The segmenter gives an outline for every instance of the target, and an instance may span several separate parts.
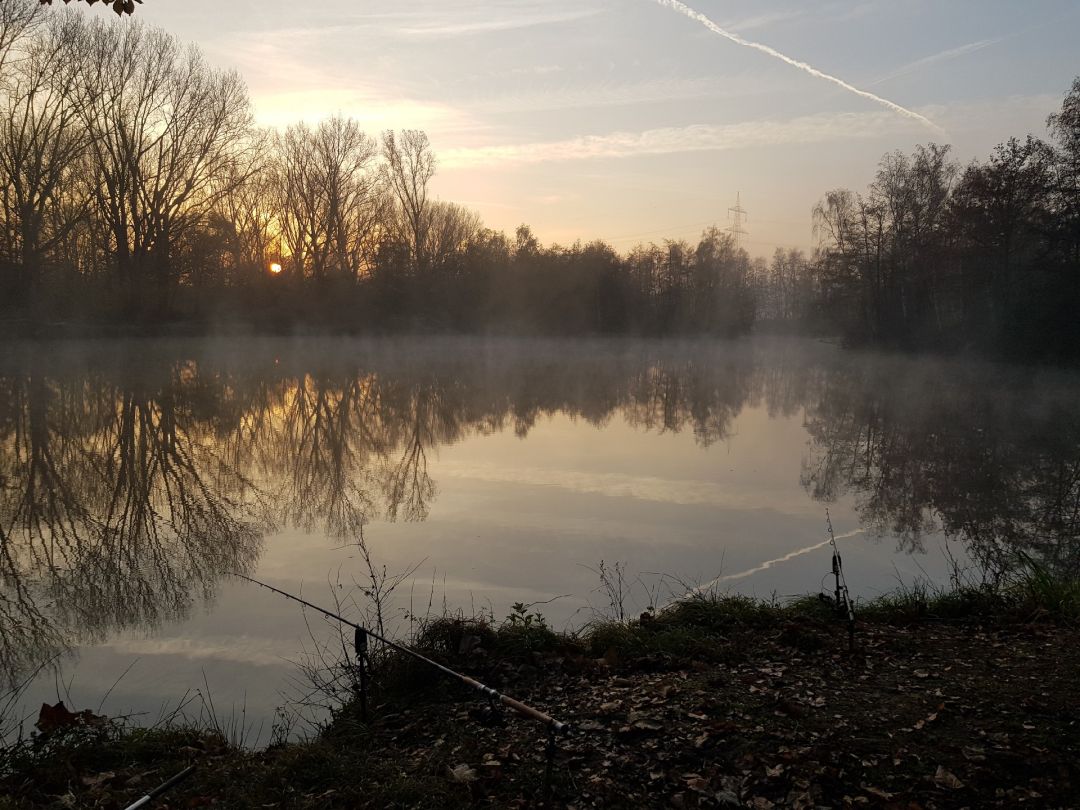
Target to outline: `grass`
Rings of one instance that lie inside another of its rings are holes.
[[[712,591],[690,594],[657,611],[620,621],[613,618],[597,618],[575,633],[561,634],[551,630],[539,614],[512,614],[498,625],[490,618],[438,617],[422,624],[413,646],[445,663],[468,663],[468,649],[482,649],[500,660],[527,661],[534,655],[558,652],[572,656],[618,659],[662,655],[713,662],[739,661],[740,638],[771,628],[791,636],[796,647],[814,643],[812,634],[829,631],[829,625],[843,625],[843,619],[829,601],[813,594],[783,602]],[[1039,620],[1067,623],[1080,622],[1080,579],[1056,577],[1028,558],[1016,572],[996,585],[959,583],[950,588],[936,587],[922,580],[897,587],[893,592],[856,604],[856,621],[903,625],[928,621],[955,621],[1024,622]],[[385,664],[390,675],[383,680],[408,688],[428,680],[422,666],[390,657]]]
[[[961,583],[949,588],[936,587],[924,581],[899,586],[896,590],[858,606],[859,616],[865,620],[895,623],[931,620],[965,620],[994,619],[1004,621],[1029,621],[1039,619],[1072,624],[1080,621],[1080,578],[1056,575],[1027,555],[1022,555],[1016,568],[996,584],[982,583]]]
[[[1004,617],[1008,612],[1009,603],[1000,589],[977,586],[965,586],[946,590],[935,587],[923,581],[916,581],[858,606],[860,619],[890,623],[908,623],[929,620],[956,620],[977,617]]]
[[[469,665],[467,650],[478,648],[503,661],[527,661],[535,655],[556,652],[571,656],[605,658],[610,662],[656,655],[711,662],[733,662],[741,659],[742,639],[771,628],[787,636],[795,648],[816,647],[816,634],[832,632],[830,625],[843,625],[844,619],[827,600],[813,594],[783,602],[712,591],[694,592],[659,610],[621,621],[611,618],[597,618],[575,633],[562,634],[552,631],[538,614],[513,614],[499,625],[489,618],[440,617],[424,622],[414,642],[417,649],[450,664]],[[1035,620],[1069,623],[1080,621],[1080,579],[1056,577],[1032,560],[1027,558],[1016,572],[996,585],[959,583],[950,588],[935,587],[924,581],[903,585],[888,594],[856,604],[856,621],[903,625],[929,621],[1027,622]],[[393,656],[385,663],[392,676],[383,680],[408,689],[428,681],[422,666],[407,662],[394,662]]]
[[[1024,610],[1034,615],[1041,614],[1054,618],[1071,622],[1080,621],[1080,578],[1069,578],[1057,576],[1028,556],[1023,554],[1024,568],[1023,574],[1008,585],[1007,594]]]
[[[100,806],[63,798],[82,787],[108,806],[122,806],[195,761],[199,769],[185,789],[215,799],[222,806],[321,806],[330,785],[337,805],[365,802],[365,806],[392,807],[417,806],[422,797],[441,805],[454,805],[445,780],[434,775],[429,779],[405,778],[397,764],[376,748],[364,730],[346,724],[315,740],[280,745],[261,751],[245,750],[207,728],[179,727],[144,729],[110,721],[97,728],[77,727],[49,735],[39,735],[22,744],[8,748],[0,758],[0,797],[0,810],[50,806]],[[110,788],[126,797],[122,804],[109,800]]]

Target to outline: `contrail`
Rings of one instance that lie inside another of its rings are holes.
[[[749,569],[733,574],[720,576],[707,583],[695,587],[682,597],[684,599],[698,594],[705,593],[722,582],[746,578],[754,574],[768,569],[779,563],[785,562],[829,545],[833,540],[827,539],[822,542],[801,548],[788,553],[780,557],[765,561]],[[840,535],[836,535],[834,539],[839,540],[850,538],[864,533],[865,529],[860,528]]]
[[[704,15],[687,6],[678,0],[655,0],[661,5],[677,11],[694,20],[699,22],[711,31],[739,45],[757,50],[778,59],[815,77],[829,81],[852,93],[870,100],[906,117],[919,121],[941,135],[945,131],[932,121],[924,116],[886,99],[856,87],[841,79],[823,72],[804,62],[792,58],[766,45],[748,40],[721,27]]]
[[[869,83],[868,86],[874,86],[896,78],[902,77],[928,66],[941,61],[946,61],[978,51],[1002,42],[1006,38],[998,38],[994,39],[986,39],[957,47],[914,61],[895,70]]]

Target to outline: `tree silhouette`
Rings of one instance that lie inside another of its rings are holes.
[[[755,260],[722,229],[706,227],[697,240],[667,240],[622,252],[600,239],[546,245],[524,224],[512,235],[487,228],[475,211],[432,194],[437,154],[425,132],[407,129],[368,134],[357,121],[337,115],[312,126],[297,123],[280,133],[257,130],[244,82],[234,73],[216,70],[169,34],[140,25],[118,26],[83,15],[50,15],[26,0],[0,0],[0,316],[19,332],[40,333],[65,323],[86,330],[197,330],[228,321],[260,331],[503,333],[541,335],[738,336],[760,327],[843,336],[848,342],[910,349],[965,349],[1060,362],[1080,356],[1080,79],[1048,122],[1051,141],[1010,139],[984,160],[960,167],[943,144],[884,155],[866,191],[830,190],[812,212],[819,248],[807,256],[790,251]],[[55,63],[93,65],[95,69],[58,73],[48,68]]]

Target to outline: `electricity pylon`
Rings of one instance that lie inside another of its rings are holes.
[[[748,213],[741,205],[741,193],[737,193],[736,205],[728,209],[728,214],[731,221],[728,231],[732,238],[734,246],[737,248],[741,247],[742,238],[749,234],[743,227],[743,220],[748,218]]]

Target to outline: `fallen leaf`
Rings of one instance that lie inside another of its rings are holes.
[[[94,775],[87,775],[82,777],[81,780],[82,784],[88,787],[97,787],[108,781],[113,779],[116,777],[116,773],[112,771],[107,771]]]
[[[939,765],[934,776],[934,782],[940,787],[952,790],[956,790],[964,788],[964,784],[956,775]]]
[[[48,733],[59,729],[82,725],[100,725],[106,723],[106,718],[95,714],[88,710],[73,712],[67,709],[63,701],[59,701],[56,705],[42,704],[36,726],[43,733]]]
[[[476,781],[478,777],[476,771],[468,765],[463,763],[451,768],[447,767],[447,774],[450,781],[464,784]]]

